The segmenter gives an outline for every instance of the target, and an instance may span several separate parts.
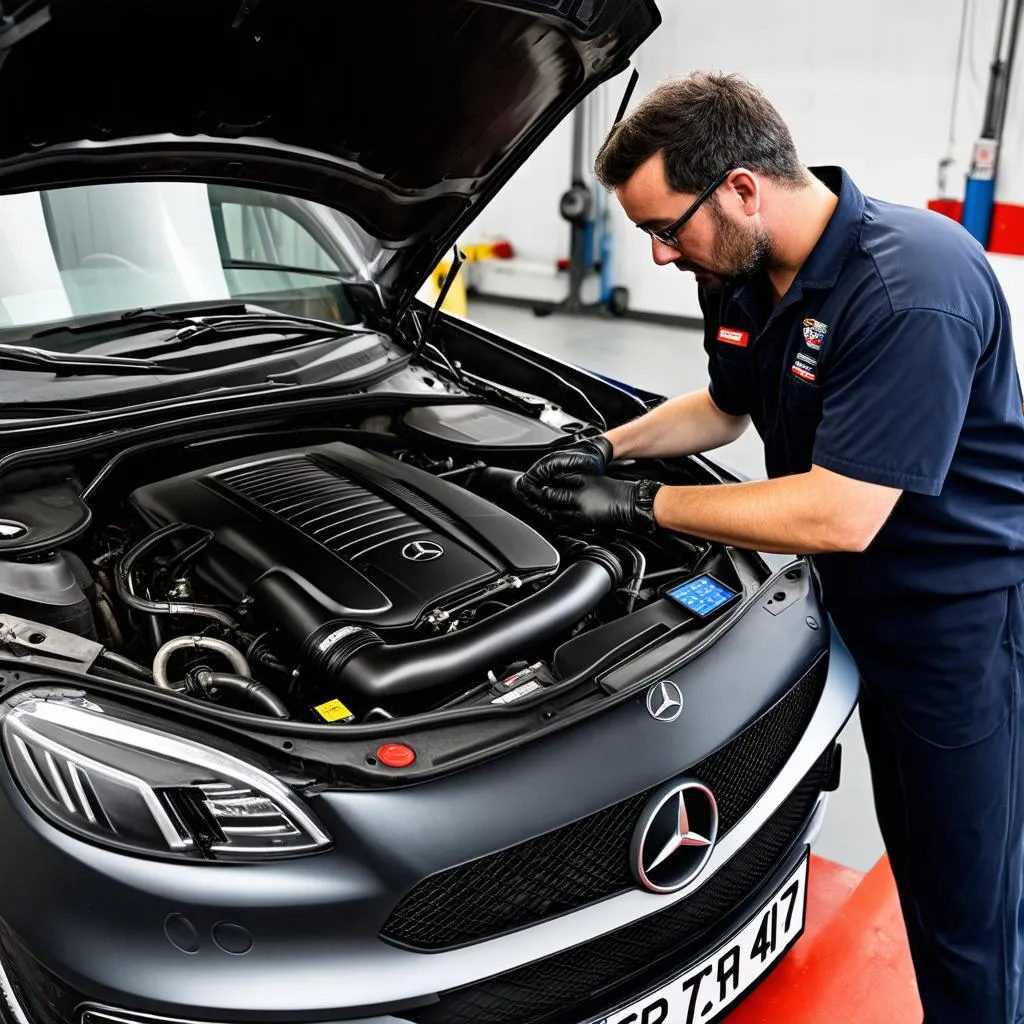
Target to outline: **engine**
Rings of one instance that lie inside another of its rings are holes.
[[[500,581],[529,579],[554,572],[560,563],[558,553],[542,536],[508,512],[461,487],[397,460],[340,443],[308,449],[277,452],[244,463],[222,465],[140,488],[130,498],[141,518],[154,528],[186,522],[214,533],[196,571],[227,600],[238,603],[269,572],[291,581],[328,619],[337,618],[396,634],[408,634],[428,616],[443,620],[446,610],[469,596],[491,592]]]
[[[513,486],[519,469],[497,467],[444,437],[422,445],[351,428],[356,443],[333,442],[267,450],[253,442],[228,440],[167,456],[173,472],[160,480],[140,462],[108,481],[106,499],[88,507],[68,480],[20,493],[0,511],[26,525],[23,538],[0,538],[0,614],[25,616],[27,637],[35,622],[93,642],[99,654],[88,670],[184,693],[197,699],[277,717],[340,725],[468,706],[510,704],[615,654],[634,649],[675,625],[679,608],[659,598],[659,586],[708,556],[709,548],[672,534],[651,538],[573,536],[522,502]]]

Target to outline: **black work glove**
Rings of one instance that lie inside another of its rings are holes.
[[[600,476],[576,474],[559,479],[541,490],[539,504],[552,518],[576,528],[591,530],[621,529],[650,534],[657,528],[653,512],[654,497],[662,484],[650,480],[626,481]]]
[[[544,455],[531,466],[519,479],[517,486],[520,495],[532,504],[542,505],[541,492],[543,488],[557,484],[565,477],[573,474],[604,475],[608,461],[612,458],[613,446],[605,436],[600,435],[576,443],[571,446]]]

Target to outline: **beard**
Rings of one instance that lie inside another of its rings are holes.
[[[712,265],[702,266],[683,260],[677,261],[679,269],[694,272],[699,284],[709,291],[716,292],[748,280],[772,265],[774,258],[774,249],[771,237],[762,225],[740,226],[726,219],[719,209],[712,205],[709,209],[717,227]]]

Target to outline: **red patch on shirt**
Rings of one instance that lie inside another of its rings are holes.
[[[717,336],[717,341],[741,347],[747,347],[749,340],[749,332],[726,327],[720,327]]]

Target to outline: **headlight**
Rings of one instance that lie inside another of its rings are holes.
[[[316,852],[330,846],[330,839],[292,792],[274,777],[242,760],[209,747],[118,718],[85,701],[66,699],[30,699],[12,709],[2,721],[2,739],[5,756],[26,797],[38,811],[63,829],[104,845],[165,858],[217,861],[251,861]]]

